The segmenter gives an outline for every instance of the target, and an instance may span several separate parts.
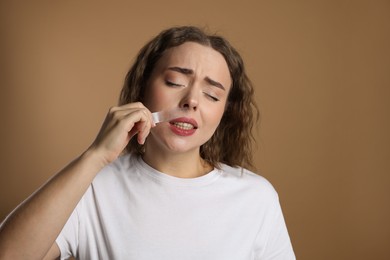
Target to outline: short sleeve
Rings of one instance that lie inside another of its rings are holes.
[[[285,222],[277,193],[275,192],[269,208],[269,212],[267,213],[261,229],[258,234],[255,243],[255,260],[296,260],[295,256]]]
[[[79,218],[77,208],[73,211],[73,212],[60,233],[56,240],[56,242],[60,250],[61,255],[60,259],[67,259],[71,257],[72,256],[76,256],[78,245],[79,239],[78,241],[79,225]]]

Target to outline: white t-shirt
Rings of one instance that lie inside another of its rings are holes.
[[[190,179],[177,178],[160,172],[147,165],[140,157],[125,155],[103,169],[96,177],[76,208],[56,241],[61,251],[61,259],[66,259],[72,255],[79,259],[174,260],[229,260],[278,259],[289,260],[295,258],[280,206],[277,194],[269,182],[262,177],[244,169],[223,165],[221,170],[216,169],[201,177]]]

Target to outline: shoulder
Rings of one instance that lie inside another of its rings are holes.
[[[253,172],[245,168],[239,167],[232,167],[228,165],[222,163],[221,167],[222,175],[226,178],[230,178],[238,180],[245,182],[250,183],[256,186],[260,186],[264,188],[269,189],[274,191],[274,187],[273,186],[266,178],[259,174]]]
[[[231,182],[240,187],[240,189],[253,193],[253,195],[263,198],[265,198],[268,200],[277,201],[279,200],[277,192],[272,184],[264,177],[247,169],[240,167],[232,167],[222,163],[221,167],[222,177],[227,181]]]
[[[129,175],[136,172],[138,168],[138,159],[135,155],[126,154],[119,157],[113,162],[106,166],[98,173],[93,182],[95,184],[102,182],[117,180],[130,177]]]
[[[138,162],[138,157],[134,155],[129,154],[126,154],[119,156],[115,161],[105,167],[105,170],[114,171],[122,171],[136,166]]]
[[[108,201],[114,201],[119,199],[123,197],[123,193],[132,188],[140,182],[136,182],[136,178],[143,175],[139,173],[137,162],[138,163],[137,157],[135,157],[129,154],[127,154],[117,158],[114,162],[104,167],[97,175],[92,182],[88,189],[84,195],[84,200],[89,201],[87,204],[93,205],[97,203],[104,203]]]

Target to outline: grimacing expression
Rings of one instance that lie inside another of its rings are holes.
[[[171,121],[158,124],[151,132],[147,140],[153,147],[170,152],[199,151],[200,146],[209,140],[218,126],[223,115],[232,82],[228,66],[222,54],[210,47],[192,42],[187,42],[179,46],[168,49],[156,64],[146,87],[144,103],[152,112],[175,109],[180,111],[180,115]]]

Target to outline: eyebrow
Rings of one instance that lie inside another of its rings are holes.
[[[178,72],[185,75],[193,75],[194,73],[195,72],[191,69],[179,67],[169,67],[168,70],[170,70]],[[214,86],[223,90],[226,90],[224,86],[220,83],[208,77],[205,78],[205,79],[210,85]]]
[[[194,73],[195,72],[191,69],[184,68],[178,67],[169,67],[168,70],[176,71],[177,72],[187,75],[193,75]]]
[[[206,79],[205,79],[209,84],[214,86],[223,90],[226,90],[222,84],[209,78],[210,77],[206,77]]]

